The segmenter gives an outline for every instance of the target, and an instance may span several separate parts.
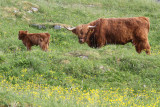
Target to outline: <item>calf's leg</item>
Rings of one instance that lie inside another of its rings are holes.
[[[26,43],[27,51],[29,51],[31,50],[31,45],[28,43],[27,45]]]
[[[44,51],[46,51],[46,45],[48,45],[43,42],[40,43],[40,48]]]

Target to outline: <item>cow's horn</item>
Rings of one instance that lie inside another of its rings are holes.
[[[90,28],[95,28],[96,26],[97,25],[93,26],[87,26]]]
[[[64,26],[64,28],[66,28],[66,29],[71,31],[75,29],[76,29],[76,27],[70,28],[71,27],[67,28],[67,27]]]

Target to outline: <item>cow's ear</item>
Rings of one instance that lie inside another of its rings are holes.
[[[77,34],[76,31],[76,29],[74,29],[71,31],[75,34]]]

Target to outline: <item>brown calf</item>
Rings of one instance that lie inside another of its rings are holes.
[[[28,31],[19,31],[18,39],[21,40],[22,40],[23,44],[27,47],[27,50],[31,50],[31,47],[35,45],[37,46],[38,44],[40,47],[43,51],[47,51],[48,49],[49,44],[50,34],[48,33],[28,33]]]

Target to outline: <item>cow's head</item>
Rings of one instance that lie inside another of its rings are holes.
[[[28,31],[19,31],[18,38],[20,40],[21,40],[26,36]]]
[[[88,24],[84,24],[80,25],[76,27],[70,28],[66,28],[65,26],[66,29],[71,31],[75,34],[78,35],[79,43],[81,43],[81,44],[86,42],[88,37],[93,33],[95,28],[96,28],[96,24],[95,26],[91,26]]]

